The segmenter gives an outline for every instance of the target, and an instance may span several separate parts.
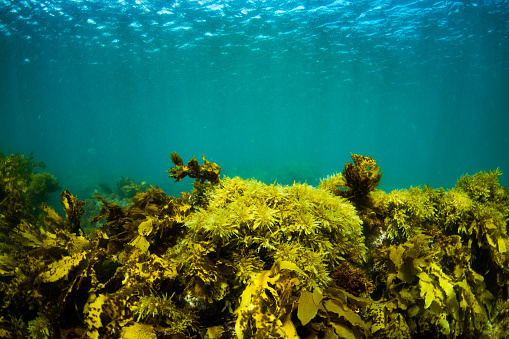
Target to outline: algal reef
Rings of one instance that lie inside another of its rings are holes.
[[[501,172],[497,170],[462,176],[452,189],[413,187],[385,193],[377,188],[383,174],[376,161],[370,157],[354,154],[342,172],[323,178],[317,188],[301,182],[290,185],[268,184],[252,179],[221,176],[219,166],[202,156],[202,163],[193,157],[186,164],[177,153],[172,153],[169,177],[176,181],[193,179],[193,190],[173,198],[157,187],[123,177],[114,190],[104,183],[91,199],[80,201],[69,191],[61,189],[56,178],[44,171],[44,164],[19,154],[0,157],[0,338],[176,338],[228,339],[233,338],[501,338],[509,336],[509,258],[508,249],[509,191],[498,183]],[[61,213],[46,203],[47,194],[60,190]]]

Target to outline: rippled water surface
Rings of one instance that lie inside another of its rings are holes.
[[[377,159],[384,173],[382,188],[387,190],[425,184],[452,187],[461,174],[493,169],[509,170],[509,1],[214,1],[34,1],[0,0],[0,148],[3,153],[33,151],[61,181],[63,186],[85,194],[99,181],[114,181],[122,174],[178,191],[165,176],[171,164],[169,154],[175,150],[185,158],[203,154],[221,165],[225,174],[289,183],[295,180],[316,184],[319,178],[342,170],[345,162],[350,161],[350,152],[369,155]],[[504,175],[502,181],[506,186],[509,181]]]

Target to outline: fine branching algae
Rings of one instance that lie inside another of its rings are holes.
[[[0,156],[0,338],[206,338],[210,339],[261,338],[501,338],[509,336],[508,242],[509,191],[499,184],[500,170],[462,176],[453,189],[412,187],[387,193],[377,189],[382,176],[379,165],[370,157],[352,154],[353,163],[346,164],[344,170],[321,180],[318,187],[297,183],[287,186],[236,177],[220,177],[220,166],[202,157],[202,164],[194,157],[185,164],[177,153],[172,153],[169,177],[178,182],[188,177],[194,180],[191,192],[172,198],[159,188],[124,177],[113,187],[98,182],[98,190],[85,203],[66,190],[60,193],[62,215],[47,203],[47,194],[61,189],[53,175],[33,170],[45,166],[24,155]]]

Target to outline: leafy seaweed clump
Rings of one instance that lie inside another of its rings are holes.
[[[222,252],[216,254],[232,262],[232,255],[248,251],[260,253],[260,260],[264,262],[264,267],[270,267],[276,261],[287,260],[303,269],[308,265],[316,270],[309,280],[309,286],[324,286],[329,280],[328,273],[334,264],[346,259],[358,263],[364,261],[366,248],[361,232],[362,228],[361,223],[352,205],[344,199],[332,195],[326,191],[303,184],[294,184],[293,186],[267,185],[253,179],[245,180],[237,178],[224,178],[210,194],[208,207],[197,211],[185,219],[191,242],[205,242],[213,244]],[[239,279],[246,279],[240,275]]]
[[[47,167],[43,162],[33,162],[33,153],[27,157],[23,154],[12,154],[5,157],[0,151],[0,241],[9,241],[3,238],[9,234],[11,230],[23,221],[34,223],[40,214],[39,205],[46,200],[49,193],[54,192],[61,189],[56,178],[47,172],[34,172],[37,167],[43,170]]]
[[[427,232],[427,229],[437,224],[437,219],[436,214],[438,202],[441,190],[434,190],[427,186],[423,188],[420,187],[400,190],[396,190],[386,194],[382,192],[375,192],[370,195],[371,203],[374,208],[377,212],[379,218],[383,220],[383,230],[386,234],[388,239],[393,243],[405,242],[409,238]]]
[[[0,338],[200,338],[217,339],[250,338],[457,338],[474,337],[487,338],[506,337],[509,333],[507,223],[509,219],[509,192],[498,184],[499,171],[463,176],[451,190],[418,187],[386,193],[376,189],[382,173],[371,157],[352,155],[355,165],[347,164],[344,173],[323,178],[318,188],[305,184],[267,185],[254,179],[219,177],[220,167],[204,159],[203,165],[192,159],[185,165],[176,152],[170,156],[175,166],[169,171],[173,179],[194,178],[193,191],[177,198],[166,195],[161,189],[126,179],[119,183],[116,191],[103,184],[96,199],[101,208],[90,218],[83,203],[67,191],[60,192],[63,216],[47,205],[41,205],[44,217],[34,218],[27,217],[35,208],[24,200],[17,219],[12,219],[0,246]],[[32,164],[14,156],[8,163],[18,165],[28,179]],[[16,187],[8,180],[16,189],[39,192],[38,178]],[[84,220],[99,225],[84,233]]]
[[[383,222],[383,217],[376,213],[376,206],[372,206],[374,202],[372,197],[380,191],[376,190],[381,179],[382,175],[380,168],[375,160],[368,156],[364,156],[350,153],[354,163],[346,163],[344,169],[343,173],[337,173],[320,180],[319,188],[325,189],[336,196],[341,196],[348,199],[356,208],[357,212],[363,223],[363,233],[369,247],[379,237]]]
[[[362,296],[364,297],[369,296],[374,289],[374,287],[371,281],[367,276],[366,271],[358,267],[356,267],[347,261],[342,261],[338,266],[334,267],[330,275],[333,281],[334,285],[343,289],[347,292],[353,295],[358,296]]]
[[[75,337],[100,338],[120,335],[123,328],[135,325],[135,306],[140,305],[138,295],[150,295],[153,290],[160,295],[166,292],[160,286],[170,286],[176,275],[176,269],[160,258],[166,248],[176,241],[182,231],[182,222],[191,207],[186,201],[167,196],[159,189],[153,188],[146,192],[137,194],[131,201],[131,205],[122,209],[117,205],[103,200],[104,208],[96,219],[106,218],[106,224],[85,236],[79,227],[84,205],[66,191],[61,194],[65,219],[48,206],[44,208],[47,215],[39,229],[24,222],[17,227],[12,235],[15,243],[15,250],[1,254],[0,265],[3,279],[0,283],[0,292],[2,303],[0,318],[8,319],[9,314],[19,317],[5,323],[6,338],[14,337],[14,333],[28,333],[40,337],[48,333],[50,337]],[[175,333],[179,328],[169,331],[167,318],[160,317],[147,320],[151,325],[149,333]],[[50,324],[47,331],[41,326],[46,318]],[[173,317],[174,322],[183,320]],[[179,306],[186,305],[183,300]]]
[[[171,159],[175,166],[171,168],[172,169],[166,172],[172,173],[168,176],[171,178],[175,178],[175,182],[181,181],[184,178],[188,176],[191,178],[193,178],[202,183],[208,181],[212,184],[216,184],[219,180],[219,176],[221,168],[216,164],[209,161],[203,156],[204,164],[200,165],[195,157],[189,160],[189,162],[185,166],[179,155],[175,152],[171,154]]]
[[[492,311],[494,296],[486,287],[483,276],[471,268],[470,263],[471,258],[468,247],[462,244],[458,235],[431,238],[423,234],[410,239],[403,244],[382,249],[376,254],[375,282],[381,282],[383,289],[382,298],[368,306],[366,313],[371,318],[373,323],[371,330],[375,337],[401,337],[410,338],[417,333],[425,333],[431,337],[472,337],[480,334]]]
[[[379,191],[370,194],[371,205],[378,218],[383,220],[381,241],[373,255],[373,274],[378,291],[382,298],[378,303],[370,305],[368,314],[374,319],[373,333],[381,337],[411,337],[418,333],[428,333],[433,336],[462,337],[480,336],[493,321],[503,322],[498,314],[497,305],[508,296],[508,243],[507,228],[509,200],[506,189],[498,184],[499,171],[462,176],[455,188],[446,191],[427,187],[396,191],[386,194]]]
[[[95,198],[98,196],[111,203],[116,203],[121,209],[130,205],[130,200],[138,193],[146,192],[152,187],[144,181],[138,182],[129,177],[122,177],[115,183],[115,189],[111,188],[107,183],[99,183],[98,186],[99,190],[95,190],[87,200],[86,198],[83,208],[85,212],[81,220],[81,227],[86,234],[91,233],[96,228],[104,224],[104,220],[100,220],[94,223],[89,223],[89,221],[99,214],[103,206],[102,200]]]
[[[356,207],[365,206],[368,194],[376,189],[382,177],[382,173],[376,161],[370,157],[351,153],[354,163],[347,163],[341,176],[338,177],[338,184],[343,190],[336,191],[337,193],[349,199]],[[335,176],[333,179],[336,180]]]
[[[234,332],[240,337],[268,337],[294,334],[305,325],[311,330],[313,325],[292,320],[298,309],[297,301],[302,291],[316,291],[321,294],[331,283],[330,272],[334,265],[347,260],[357,265],[364,261],[366,249],[362,235],[362,225],[352,205],[345,199],[305,184],[295,184],[291,186],[267,185],[253,179],[247,180],[225,177],[206,194],[207,205],[194,211],[185,219],[186,236],[180,244],[168,250],[166,258],[180,268],[179,279],[185,279],[181,284],[187,286],[188,298],[200,301],[204,309],[216,309],[217,305],[224,305],[221,319],[232,318],[232,310],[237,318]],[[215,322],[208,324],[212,327],[221,325]]]

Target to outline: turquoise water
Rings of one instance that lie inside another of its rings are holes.
[[[352,152],[374,157],[384,172],[380,187],[386,191],[426,184],[435,187],[452,187],[462,174],[500,168],[504,173],[509,171],[509,1],[206,1],[113,1],[1,0],[0,11],[0,149],[3,153],[34,152],[35,159],[44,161],[63,186],[83,199],[101,182],[113,183],[123,175],[158,186],[173,196],[190,183],[173,184],[165,171],[171,167],[170,153],[176,151],[184,158],[205,156],[223,167],[222,173],[287,184],[297,180],[315,185],[321,177],[342,171]],[[508,187],[509,172],[500,180]]]

